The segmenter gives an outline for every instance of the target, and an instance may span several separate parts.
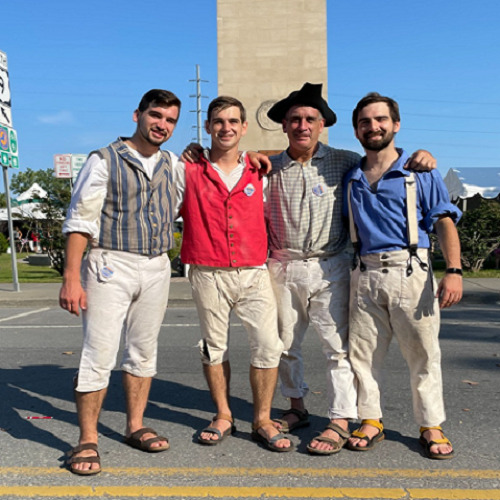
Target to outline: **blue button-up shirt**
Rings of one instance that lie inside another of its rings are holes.
[[[400,156],[393,166],[384,174],[374,187],[370,186],[362,169],[363,160],[353,169],[347,173],[344,179],[344,197],[343,210],[344,216],[348,217],[347,192],[348,183],[352,180],[351,202],[354,221],[357,228],[361,255],[398,250],[408,247],[405,177],[410,173],[403,168],[408,159],[408,153],[398,148]],[[417,215],[419,238],[418,248],[429,248],[430,244],[428,234],[433,231],[434,224],[441,216],[450,216],[456,223],[461,215],[460,210],[450,202],[448,192],[441,176],[436,169],[429,172],[414,172],[417,183]]]

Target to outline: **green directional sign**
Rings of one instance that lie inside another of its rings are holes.
[[[0,126],[0,161],[2,166],[15,168],[19,168],[18,151],[18,147],[17,134],[15,130],[9,127],[5,126]]]

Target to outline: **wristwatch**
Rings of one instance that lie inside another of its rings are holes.
[[[445,274],[458,274],[462,276],[463,274],[462,269],[460,268],[447,268],[445,272],[447,273]]]

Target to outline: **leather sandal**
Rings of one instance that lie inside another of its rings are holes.
[[[86,443],[76,446],[66,453],[67,457],[66,461],[66,465],[71,472],[77,475],[86,476],[93,475],[97,474],[101,472],[100,459],[96,443]],[[100,466],[96,469],[84,469],[82,470],[73,468],[71,464],[77,464],[80,463],[96,463]],[[97,456],[85,456],[75,457],[74,455],[85,450],[91,450],[96,452]]]
[[[129,436],[124,438],[124,442],[128,445],[139,450],[151,453],[154,453],[168,450],[170,446],[167,438],[163,436],[159,436],[157,432],[151,428],[145,427],[136,431]],[[141,440],[142,436],[147,433],[154,434],[154,437],[145,440]],[[166,441],[166,445],[154,447],[150,445],[160,442],[162,441]]]

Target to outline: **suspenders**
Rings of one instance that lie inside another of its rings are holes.
[[[414,173],[410,172],[409,176],[405,176],[405,184],[407,212],[406,214],[407,222],[407,233],[409,246],[408,248],[410,255],[407,267],[407,277],[413,273],[412,258],[415,257],[423,271],[428,269],[427,264],[421,260],[417,253],[418,247],[418,232],[417,209],[417,198],[416,179]],[[348,202],[349,228],[351,240],[355,251],[353,265],[353,269],[357,267],[359,260],[360,269],[362,272],[367,269],[361,259],[360,252],[360,245],[357,228],[355,224],[352,209],[352,204],[351,197],[353,178],[348,185]]]

